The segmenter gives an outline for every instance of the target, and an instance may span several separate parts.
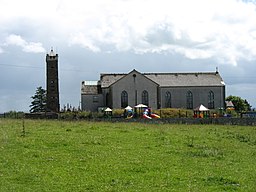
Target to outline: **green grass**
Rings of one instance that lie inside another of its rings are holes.
[[[88,122],[42,121],[24,120],[25,136],[23,132],[23,120],[12,120],[0,119],[0,191],[83,191],[163,191],[193,191],[197,192],[214,191],[255,191],[256,187],[256,127],[242,126],[198,125],[148,124],[132,123]]]

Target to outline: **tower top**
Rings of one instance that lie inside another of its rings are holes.
[[[58,60],[58,54],[56,54],[53,50],[52,48],[49,54],[47,52],[46,56],[46,60]]]
[[[52,48],[49,54],[49,56],[56,56],[56,54],[53,50]]]

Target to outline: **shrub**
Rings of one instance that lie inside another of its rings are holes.
[[[67,120],[71,120],[74,119],[74,115],[73,112],[62,112],[64,113],[60,113],[59,118]]]
[[[81,111],[75,111],[73,112],[64,112],[60,114],[60,118],[62,119],[69,120],[73,120],[78,119],[76,120],[83,119],[100,118],[102,118],[104,115],[105,114],[101,112],[97,112]]]
[[[119,117],[123,116],[124,110],[125,109],[113,109],[112,114],[114,117]]]
[[[91,116],[91,112],[85,111],[80,111],[82,112],[77,112],[77,117],[78,119],[82,119],[91,118],[92,114]]]
[[[171,118],[188,117],[193,117],[193,112],[194,111],[185,109],[169,108],[163,108],[161,109],[153,110],[153,113],[155,113],[161,116],[161,118]]]
[[[1,118],[2,117],[6,118],[19,119],[24,117],[24,112],[18,111],[19,112],[15,111],[10,111],[8,112],[7,112],[3,114],[1,114]]]

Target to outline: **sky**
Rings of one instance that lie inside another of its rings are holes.
[[[46,87],[46,65],[45,58],[52,48],[59,56],[59,72],[60,102],[61,108],[68,103],[77,108],[80,104],[80,96],[81,82],[85,80],[99,80],[100,73],[128,73],[134,69],[142,73],[147,72],[213,72],[217,69],[221,75],[226,85],[226,96],[235,95],[247,100],[254,108],[256,105],[256,0],[250,0],[150,0],[27,0],[0,0],[0,112],[15,111],[24,111],[28,113],[32,98],[38,86]]]

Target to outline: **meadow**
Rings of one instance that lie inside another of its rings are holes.
[[[22,191],[26,192],[33,191],[124,191],[175,191],[184,192],[193,191],[197,192],[214,191],[242,191],[253,192],[256,188],[256,127],[248,126],[197,125],[151,124],[129,122],[125,123],[76,121],[41,120],[18,120],[0,119],[0,191]]]

